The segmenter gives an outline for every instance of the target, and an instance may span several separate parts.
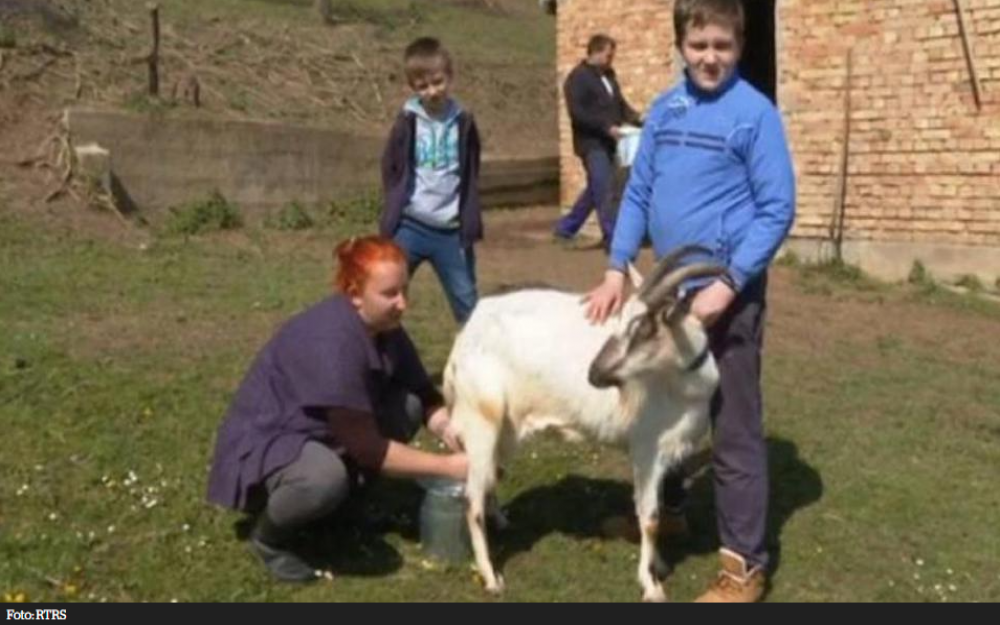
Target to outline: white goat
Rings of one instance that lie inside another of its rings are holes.
[[[655,546],[658,529],[658,485],[663,474],[686,458],[707,431],[709,402],[717,386],[718,372],[702,324],[688,313],[689,300],[677,297],[678,287],[689,278],[721,274],[723,268],[705,263],[675,268],[683,256],[702,248],[686,247],[664,258],[624,306],[621,315],[598,327],[586,320],[580,295],[550,290],[523,290],[482,299],[454,345],[444,372],[444,392],[453,420],[462,434],[470,465],[466,487],[467,517],[477,567],[489,592],[501,592],[504,579],[494,571],[488,551],[484,516],[486,501],[495,486],[498,468],[512,456],[517,442],[530,433],[549,427],[585,434],[605,443],[627,444],[634,471],[634,498],[642,536],[638,575],[645,601],[663,601],[665,596],[658,572],[665,569]],[[633,282],[642,281],[634,271]]]

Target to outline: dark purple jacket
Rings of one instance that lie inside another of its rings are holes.
[[[384,198],[383,210],[380,221],[380,231],[383,236],[392,237],[401,223],[404,209],[410,201],[414,188],[414,160],[416,115],[411,112],[401,111],[392,128],[383,153],[381,166]],[[472,114],[463,110],[459,115],[459,164],[460,186],[459,214],[461,243],[466,249],[483,238],[483,229],[479,191],[479,174],[481,155],[481,147],[479,133]]]
[[[208,501],[233,509],[246,509],[250,490],[272,473],[295,460],[307,440],[321,441],[334,447],[343,442],[335,439],[328,421],[328,409],[341,408],[351,418],[375,418],[384,411],[381,404],[399,388],[425,397],[433,386],[408,335],[402,328],[370,337],[357,312],[345,295],[333,295],[288,320],[258,354],[242,382],[218,431],[208,487]]]

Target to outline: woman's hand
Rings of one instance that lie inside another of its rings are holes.
[[[448,476],[454,480],[464,482],[467,480],[468,468],[468,456],[464,453],[460,452],[444,456],[447,468]]]
[[[464,446],[460,435],[451,420],[448,412],[446,408],[442,406],[435,411],[428,420],[428,427],[452,452],[460,452],[464,450]]]

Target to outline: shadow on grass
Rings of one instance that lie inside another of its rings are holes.
[[[633,509],[631,484],[621,481],[570,475],[550,485],[536,487],[522,492],[509,501],[500,501],[511,525],[502,532],[490,531],[489,538],[492,559],[498,571],[502,571],[505,562],[519,553],[530,551],[536,543],[552,533],[558,533],[582,539],[602,537],[601,523],[607,518],[625,513]]]
[[[781,551],[781,534],[784,526],[796,511],[817,502],[823,495],[823,483],[819,472],[799,456],[798,448],[793,442],[780,438],[768,437],[770,489],[766,542],[771,559],[769,567],[771,574],[780,567]],[[691,487],[688,505],[688,517],[691,527],[691,534],[687,539],[671,541],[662,552],[670,565],[675,566],[690,556],[717,552],[720,546],[717,530],[712,471],[705,471],[695,479]]]
[[[332,518],[318,522],[303,532],[310,564],[335,574],[366,577],[392,574],[403,566],[403,556],[386,539],[387,534],[397,534],[406,541],[419,542],[419,507],[424,492],[415,483],[385,479],[378,481],[360,495],[352,497],[348,504]],[[507,502],[501,502],[511,524],[505,531],[489,531],[491,555],[498,571],[502,571],[505,562],[519,553],[530,551],[537,542],[554,532],[582,539],[606,538],[601,527],[607,519],[633,511],[632,485],[627,482],[570,475],[552,484],[526,490]],[[772,558],[772,572],[780,565],[782,528],[795,512],[819,500],[824,492],[819,472],[802,459],[795,444],[784,439],[768,438],[771,490],[768,529],[768,543]],[[713,553],[719,549],[710,471],[702,471],[693,481],[690,492],[688,514],[692,533],[682,540],[669,540],[660,545],[660,550],[671,569],[688,557]],[[242,521],[237,524],[236,533],[244,539],[249,529],[248,522]]]
[[[511,526],[503,532],[490,532],[491,552],[498,569],[502,570],[504,562],[519,553],[530,551],[535,543],[554,532],[581,538],[603,538],[602,525],[608,518],[633,512],[632,485],[627,482],[570,475],[553,484],[527,490],[504,504]],[[769,462],[771,489],[767,539],[772,558],[771,569],[776,570],[780,563],[782,528],[795,512],[819,500],[823,492],[823,484],[818,471],[799,456],[797,445],[784,439],[768,438]],[[711,471],[704,471],[694,479],[690,492],[688,516],[691,527],[690,535],[682,539],[668,539],[660,543],[660,550],[671,569],[689,556],[713,553],[720,547],[716,526]]]
[[[335,575],[366,577],[386,576],[398,570],[404,565],[404,558],[386,538],[390,534],[396,534],[411,542],[419,541],[418,511],[423,494],[422,489],[414,483],[387,479],[380,479],[359,493],[352,494],[343,508],[331,516],[311,524],[300,532],[297,540],[298,550],[309,563],[317,569],[330,571]],[[247,540],[254,521],[248,516],[234,523],[234,532],[238,540]]]

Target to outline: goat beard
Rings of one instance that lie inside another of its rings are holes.
[[[644,400],[644,393],[639,392],[634,388],[630,388],[627,392],[624,385],[617,385],[613,387],[619,394],[619,400],[620,414],[623,420],[625,420],[628,427],[631,427],[635,422],[638,411],[638,407],[642,405]]]

